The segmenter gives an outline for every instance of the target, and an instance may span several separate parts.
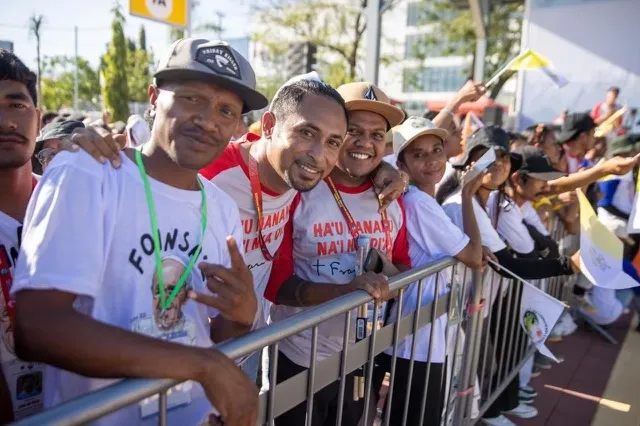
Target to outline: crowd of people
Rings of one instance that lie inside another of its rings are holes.
[[[587,187],[601,217],[627,245],[628,266],[637,252],[637,239],[623,232],[634,196],[640,138],[633,134],[621,135],[610,144],[594,139],[595,121],[588,113],[568,114],[561,125],[540,124],[519,135],[489,124],[466,135],[457,114],[461,104],[479,99],[487,90],[482,83],[467,82],[443,110],[428,117],[407,116],[377,85],[362,81],[332,88],[314,73],[283,84],[270,103],[257,89],[252,65],[227,43],[185,38],[174,43],[161,59],[149,89],[149,111],[124,123],[110,123],[108,116],[94,122],[85,117],[44,115],[36,106],[36,76],[13,54],[0,48],[0,204],[1,362],[0,423],[22,418],[128,377],[167,378],[184,381],[167,395],[168,424],[256,425],[259,388],[274,374],[278,383],[309,369],[313,346],[317,363],[342,350],[345,316],[335,317],[318,326],[317,342],[309,329],[280,341],[276,372],[268,371],[261,351],[239,360],[231,360],[211,346],[276,322],[353,291],[365,290],[378,302],[387,302],[386,322],[412,314],[419,296],[423,305],[449,293],[452,276],[444,271],[425,280],[422,294],[413,283],[404,292],[402,305],[389,290],[388,277],[451,255],[470,268],[485,268],[489,259],[528,280],[572,275],[580,271],[579,255],[563,257],[549,232],[550,218],[557,217],[573,232],[579,231],[575,189]],[[405,401],[409,398],[408,425],[441,425],[444,403],[443,378],[449,375],[446,328],[447,314],[398,344],[390,424],[401,424]],[[484,424],[510,426],[514,419],[535,417],[535,391],[528,382],[534,371],[533,361],[508,385],[484,415]],[[151,397],[97,420],[100,425],[158,423],[158,400]],[[335,425],[339,383],[333,383],[315,394],[312,425]],[[356,252],[364,235],[381,260],[380,267],[357,275]],[[576,302],[593,315],[604,313],[589,285],[581,282],[574,290]],[[305,425],[306,409],[302,403],[275,419],[279,426]],[[358,425],[365,406],[345,397],[342,425]],[[390,348],[376,359],[374,393],[378,395],[393,352]],[[488,151],[495,151],[496,161],[472,179],[469,170]],[[495,315],[486,328],[495,342],[504,339],[506,331]],[[242,115],[268,107],[257,126],[246,127]],[[488,294],[484,316],[507,301],[495,292]],[[406,385],[412,367],[416,378],[430,367],[429,381],[412,380],[410,390]],[[598,108],[599,117],[610,116],[614,109]],[[420,409],[423,392],[429,402],[423,414]],[[557,326],[557,338],[571,331]],[[347,374],[347,387],[356,379]]]

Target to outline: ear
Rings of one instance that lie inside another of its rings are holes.
[[[262,128],[262,136],[269,140],[272,137],[276,123],[276,117],[272,112],[268,111],[263,114],[261,122]]]
[[[41,119],[42,115],[42,111],[38,108],[36,108],[35,110],[36,112],[37,128],[37,132],[39,135],[41,128],[42,130],[42,123]]]
[[[155,116],[156,103],[159,95],[160,89],[156,86],[152,84],[153,85],[149,85],[148,90],[149,104],[150,102],[151,109],[150,113],[151,117]]]
[[[409,174],[408,168],[407,167],[405,163],[401,161],[397,160],[396,163],[396,167],[397,165],[398,169],[408,174]]]
[[[511,175],[509,179],[510,179],[511,183],[515,185],[521,182],[521,175],[519,171],[517,171]]]

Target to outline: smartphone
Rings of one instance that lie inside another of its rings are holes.
[[[475,178],[492,165],[497,159],[495,149],[489,149],[481,158],[474,163],[473,167],[462,176],[462,186],[465,186],[469,182]]]
[[[383,273],[384,264],[381,256],[377,249],[373,248],[369,250],[369,251],[366,257],[364,265],[364,271],[366,272]]]

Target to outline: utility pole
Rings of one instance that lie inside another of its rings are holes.
[[[366,80],[376,85],[378,84],[379,66],[380,54],[381,20],[382,0],[369,0],[367,3],[366,13],[367,21],[367,25],[366,64],[365,62]]]
[[[79,66],[78,43],[78,27],[76,26],[74,27],[75,59],[74,82],[74,110],[77,112],[79,109]]]

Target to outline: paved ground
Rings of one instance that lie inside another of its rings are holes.
[[[539,393],[535,405],[539,411],[538,417],[530,420],[512,419],[520,426],[616,426],[639,425],[640,399],[640,335],[633,330],[629,330],[632,315],[625,315],[607,329],[620,342],[617,346],[611,344],[587,326],[580,326],[576,332],[561,342],[547,344],[551,351],[564,356],[566,360],[534,379],[532,384]],[[633,369],[635,374],[629,374],[629,369]]]

